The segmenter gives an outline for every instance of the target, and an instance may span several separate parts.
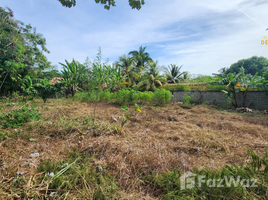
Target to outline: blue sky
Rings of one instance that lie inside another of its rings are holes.
[[[121,56],[133,50],[137,50],[141,46],[147,46],[147,50],[153,59],[158,61],[160,65],[176,64],[183,65],[182,71],[188,71],[193,74],[202,74],[211,75],[223,67],[228,67],[239,59],[248,58],[254,55],[268,57],[268,45],[261,45],[261,35],[268,35],[268,31],[264,31],[268,28],[268,0],[216,0],[171,0],[167,1],[159,0],[145,0],[145,4],[141,10],[132,10],[129,6],[127,0],[116,0],[117,7],[112,7],[108,12],[102,5],[96,4],[94,0],[77,0],[77,6],[73,8],[65,8],[56,0],[1,0],[0,7],[9,6],[14,12],[15,18],[33,26],[37,28],[37,32],[43,34],[47,41],[47,47],[51,53],[46,55],[53,65],[69,60],[73,58],[83,63],[88,56],[92,61],[96,56],[97,50],[101,46],[103,59],[108,58],[110,62],[116,61]]]

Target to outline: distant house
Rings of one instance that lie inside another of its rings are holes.
[[[49,81],[51,81],[51,85],[54,85],[61,82],[61,81],[65,79],[61,77],[54,77],[54,78]]]

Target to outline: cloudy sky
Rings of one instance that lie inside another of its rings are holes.
[[[43,34],[47,41],[47,48],[51,51],[47,56],[53,65],[73,58],[83,63],[88,56],[92,60],[96,57],[97,49],[101,46],[103,59],[108,58],[110,62],[116,61],[121,56],[133,50],[137,50],[141,46],[146,46],[149,53],[154,60],[158,60],[160,65],[176,64],[183,65],[183,70],[191,73],[211,75],[223,67],[228,67],[239,59],[248,58],[254,55],[268,57],[268,45],[261,45],[261,36],[268,36],[268,0],[262,0],[181,0],[145,0],[145,4],[141,10],[132,10],[129,6],[127,0],[116,0],[116,6],[107,11],[100,4],[96,4],[94,0],[77,0],[77,6],[73,8],[62,7],[58,0],[1,0],[0,7],[9,6],[14,12],[15,18],[36,27],[38,32]]]

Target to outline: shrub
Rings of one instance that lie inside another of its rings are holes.
[[[139,92],[139,101],[143,103],[150,102],[152,102],[154,98],[154,93],[150,91],[146,91],[144,92]]]
[[[133,90],[130,90],[129,97],[129,104],[133,104],[137,102],[138,101],[140,96],[139,97],[139,93],[135,90],[131,89]]]
[[[104,90],[106,91],[101,92],[101,95],[100,99],[104,101],[108,101],[111,100],[112,95],[111,94],[109,90]]]
[[[155,99],[157,104],[159,105],[163,105],[169,102],[171,101],[169,100],[171,100],[173,96],[170,92],[170,91],[163,89],[156,89],[154,93]]]
[[[182,99],[182,102],[187,105],[189,105],[191,102],[193,96],[190,96],[186,94],[185,93]]]
[[[124,105],[129,103],[130,101],[130,91],[128,90],[122,89],[124,90],[119,90],[117,93],[115,101],[120,105]]]
[[[163,105],[167,103],[171,100],[173,96],[170,92],[170,91],[163,89],[157,89],[154,93],[150,91],[140,92],[141,91],[123,89],[116,92],[111,93],[109,90],[101,91],[93,90],[87,93],[77,93],[75,96],[76,99],[87,102],[98,102],[103,101],[112,102],[122,106],[123,105],[133,105],[136,103],[150,103],[154,101],[159,105]]]
[[[9,134],[5,132],[0,132],[0,142],[4,140],[6,136],[7,135]]]
[[[22,126],[25,123],[32,121],[37,121],[41,119],[42,117],[38,110],[35,110],[33,105],[30,109],[28,106],[29,105],[24,105],[21,109],[15,110],[13,110],[6,115],[4,115],[0,116],[0,121],[1,119],[3,128],[7,128],[10,127],[14,128]]]
[[[54,85],[51,84],[49,80],[45,79],[44,79],[39,82],[41,83],[36,83],[34,86],[34,88],[38,91],[38,95],[43,99],[44,103],[46,102],[48,98],[58,97],[56,96],[61,93],[62,93],[63,89],[63,87],[62,83],[58,83]]]
[[[203,105],[209,105],[210,104],[209,101],[205,101],[204,100]]]

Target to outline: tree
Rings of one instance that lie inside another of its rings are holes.
[[[119,66],[122,72],[122,76],[125,76],[126,78],[126,84],[129,88],[130,87],[136,84],[137,79],[138,81],[139,75],[132,69],[134,69],[133,65],[134,63],[134,59],[129,57],[125,55],[124,55],[120,57],[118,62],[115,63],[115,65]]]
[[[179,81],[185,78],[183,77],[185,73],[180,71],[182,67],[182,66],[183,65],[179,66],[176,64],[172,64],[168,65],[168,67],[165,67],[164,70],[166,74],[168,83],[176,83],[181,82]]]
[[[157,88],[162,86],[163,84],[167,82],[167,79],[164,77],[160,75],[160,71],[159,69],[158,62],[156,62],[152,61],[148,63],[149,67],[148,65],[149,68],[144,74],[141,79],[141,80],[138,84],[139,89],[144,90],[149,90],[153,91]]]
[[[255,88],[264,86],[265,79],[263,77],[257,76],[259,74],[257,73],[253,76],[250,74],[244,75],[242,76],[240,81],[239,81],[241,85],[245,88],[243,96],[243,107],[245,107],[245,105],[247,93],[250,87],[251,88]]]
[[[243,67],[245,71],[245,74],[250,74],[254,76],[258,71],[259,76],[260,75],[263,76],[263,74],[265,71],[266,67],[268,67],[268,59],[264,57],[260,57],[254,56],[253,57],[246,59],[239,60],[239,61],[231,65],[230,68],[226,69],[224,72],[225,74],[234,73],[239,73],[241,67]]]
[[[50,66],[50,61],[49,63],[43,53],[45,52],[50,53],[45,46],[46,42],[45,38],[40,34],[36,33],[36,29],[29,25],[24,25],[24,23],[15,20],[13,12],[10,8],[7,8],[7,12],[4,8],[0,7],[0,92],[5,94],[10,93],[14,91],[21,90],[20,86],[25,81],[23,80],[28,74],[32,77],[36,76],[38,72],[39,72]]]
[[[239,73],[235,74],[236,73],[232,73],[225,75],[221,75],[222,79],[221,82],[223,85],[227,85],[225,90],[221,91],[228,95],[228,97],[233,97],[233,106],[236,107],[238,106],[237,97],[236,93],[239,92],[239,89],[236,89],[235,86],[239,83],[241,79],[244,75],[244,69],[245,68],[241,67]]]
[[[142,6],[143,4],[144,6],[145,2],[144,0],[128,0],[129,4],[132,9],[136,9],[140,10]],[[112,7],[110,6],[116,6],[116,4],[115,0],[95,0],[96,3],[99,3],[104,4],[104,8],[108,10]],[[76,5],[76,0],[57,0],[64,6],[70,8]]]
[[[147,68],[148,67],[148,63],[152,61],[153,61],[148,52],[146,52],[146,47],[142,47],[142,45],[137,52],[136,50],[134,51],[130,51],[128,55],[131,56],[132,59],[134,59],[135,65],[134,69],[133,69],[136,73],[140,74],[142,71],[142,70]]]
[[[263,76],[265,79],[266,80],[268,81],[268,67],[267,67],[264,69]]]
[[[62,72],[66,88],[65,92],[66,98],[70,93],[72,96],[73,97],[77,91],[77,86],[79,81],[79,77],[78,70],[80,64],[81,66],[81,64],[74,60],[71,60],[73,61],[69,63],[66,59],[65,62],[67,64],[59,63],[63,66],[63,70]]]

